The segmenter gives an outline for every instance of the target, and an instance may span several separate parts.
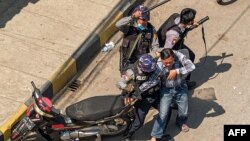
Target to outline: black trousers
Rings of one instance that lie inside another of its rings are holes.
[[[152,95],[142,96],[142,100],[136,102],[135,105],[135,118],[134,120],[129,127],[126,133],[125,132],[125,136],[132,136],[134,133],[136,131],[141,127],[143,126],[145,118],[151,107],[154,107],[155,109],[159,109],[160,97],[160,92],[158,92]]]

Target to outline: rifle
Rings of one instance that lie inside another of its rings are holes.
[[[159,6],[160,6],[165,3],[170,1],[171,0],[167,0],[163,1],[149,8],[148,9],[148,10],[143,11],[142,14],[152,10],[158,7]]]
[[[193,25],[188,28],[188,30],[186,30],[186,35],[189,31],[193,30],[193,29],[198,27],[200,25],[201,25],[208,20],[209,20],[209,17],[207,16],[203,18],[196,23],[198,23],[198,26],[196,25]],[[204,62],[202,64],[204,65],[206,63],[207,55],[207,48],[206,44],[205,35],[204,27],[202,25],[202,38],[204,43],[205,51],[205,56],[206,54]]]
[[[197,22],[199,25],[200,25],[207,21],[208,19],[209,21],[209,17],[207,16],[203,18]],[[189,31],[194,29],[195,28],[199,26],[193,25],[189,27]]]

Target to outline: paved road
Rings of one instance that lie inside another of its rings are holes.
[[[204,47],[201,36],[200,27],[189,34],[186,42],[196,53],[196,61],[197,69],[193,74],[192,79],[198,81],[198,86],[194,91],[190,91],[190,117],[188,123],[191,128],[190,132],[182,134],[174,124],[175,111],[166,132],[174,136],[176,141],[181,141],[185,140],[192,141],[219,141],[223,140],[223,125],[228,124],[250,124],[249,116],[250,112],[249,103],[250,96],[248,94],[249,89],[248,85],[249,77],[248,72],[250,69],[249,61],[250,61],[248,50],[250,26],[248,23],[250,22],[250,1],[238,1],[232,5],[224,6],[217,5],[216,1],[184,0],[172,0],[172,1],[152,11],[151,17],[151,22],[158,28],[172,12],[178,12],[185,7],[192,7],[197,9],[197,20],[207,15],[211,18],[204,24],[206,33],[206,38],[208,49],[208,55],[205,65],[201,65],[204,60]],[[118,65],[118,59],[119,35],[112,40],[117,43],[117,47],[108,53],[100,53],[96,60],[91,64],[89,68],[79,79],[82,84],[76,92],[68,90],[56,106],[63,109],[68,105],[94,95],[118,94],[119,90],[114,85],[119,78]],[[2,88],[11,87],[11,82],[23,88],[22,96],[29,92],[29,82],[34,79],[41,85],[43,81],[43,78],[50,74],[54,70],[48,70],[45,72],[41,72],[40,78],[32,73],[34,75],[26,75],[21,78],[13,76],[19,80],[6,79],[10,81],[0,82]],[[144,127],[135,134],[134,139],[149,139],[152,122],[152,116],[158,112],[152,109],[148,116]],[[17,46],[21,46],[21,44],[32,44],[28,37],[25,42],[19,40],[12,43],[8,40],[0,40],[10,44]],[[5,73],[0,79],[9,75],[19,76],[21,72],[17,70],[14,75],[8,71],[14,71],[8,67],[3,67]],[[30,11],[39,3],[50,10],[58,10],[46,7],[47,1],[39,1],[35,4],[30,6]],[[15,16],[12,21],[7,23],[6,27],[10,26],[13,20],[24,22],[21,17]],[[61,39],[59,43],[63,40],[64,45],[70,45],[74,39],[70,40],[66,40]],[[108,141],[119,140],[119,137],[106,138],[103,140]],[[46,40],[46,35],[54,34],[40,29],[44,36]],[[67,26],[60,22],[56,22],[62,24],[59,30],[64,31]],[[76,30],[67,32],[82,34],[77,28],[72,28]],[[208,100],[210,95],[216,96],[216,100]],[[18,91],[11,89],[5,93],[15,93]],[[16,49],[11,49],[18,57],[19,53]],[[13,99],[1,105],[1,106],[9,103],[8,107],[15,104],[9,104]],[[69,17],[65,15],[66,22],[71,23]],[[62,51],[59,44],[53,44],[58,47],[57,51]],[[56,66],[55,60],[47,63],[48,67],[50,62]],[[41,13],[43,8],[34,10]],[[71,55],[66,50],[63,55]],[[33,62],[30,66],[34,65],[39,59]],[[44,43],[39,40],[34,43]],[[59,59],[61,54],[56,52]],[[22,87],[22,83],[26,84],[26,87]],[[16,65],[23,63],[17,61]],[[39,23],[33,22],[38,27]],[[13,27],[8,30],[13,32]],[[5,31],[1,32],[0,38]],[[55,39],[51,41],[58,43]],[[39,68],[42,66],[37,66],[33,68]],[[77,27],[81,27],[79,22]],[[24,30],[19,27],[19,31]],[[0,63],[2,67],[5,63],[4,63]],[[38,20],[43,19],[41,16]],[[68,49],[73,50],[70,46]],[[33,56],[41,56],[36,54]],[[46,57],[47,59],[53,55]],[[67,6],[62,4],[62,7]],[[38,29],[31,29],[36,31]],[[30,37],[37,36],[31,35]]]
[[[56,71],[86,39],[94,30],[99,23],[107,16],[120,1],[121,0],[108,0],[104,1],[100,0],[87,0],[89,1],[76,0],[25,0],[15,2],[8,10],[1,14],[0,21],[0,92],[0,124],[4,123],[18,108],[18,107],[30,97],[32,88],[30,82],[34,81],[37,85],[39,87],[44,84],[49,77],[56,72]]]
[[[192,129],[187,133],[181,133],[174,123],[175,111],[166,132],[172,135],[176,141],[219,141],[223,140],[223,126],[226,124],[250,124],[249,116],[250,110],[248,105],[250,97],[248,93],[249,89],[248,84],[249,77],[248,72],[250,69],[249,63],[250,59],[248,51],[249,35],[250,9],[250,1],[238,1],[232,5],[224,6],[217,5],[216,1],[182,0],[174,1],[174,0],[152,11],[152,15],[151,22],[158,28],[172,12],[180,12],[183,7],[192,7],[197,9],[197,20],[208,15],[211,19],[204,24],[208,51],[208,55],[205,64],[203,65],[205,51],[201,35],[201,28],[196,29],[189,34],[186,41],[187,45],[191,47],[196,53],[196,63],[197,69],[193,74],[192,79],[198,82],[198,86],[194,91],[190,91],[190,113],[188,123]],[[113,51],[107,53],[101,53],[96,62],[93,66],[97,66],[88,79],[83,76],[78,79],[84,83],[76,92],[68,92],[57,107],[65,108],[69,103],[65,104],[65,100],[73,103],[82,99],[95,95],[115,94],[119,93],[114,84],[119,79],[118,64],[118,53],[119,43]],[[150,131],[153,123],[152,118],[156,111],[152,110],[148,117],[144,127],[135,134],[134,139],[150,139]],[[104,139],[107,141],[119,140],[121,137],[113,137]]]

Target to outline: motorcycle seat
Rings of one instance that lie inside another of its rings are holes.
[[[72,119],[80,121],[94,121],[102,119],[116,114],[121,111],[124,106],[123,100],[121,96],[117,95],[107,95],[105,96],[97,96],[88,98],[71,105],[66,108],[66,115],[70,117]]]

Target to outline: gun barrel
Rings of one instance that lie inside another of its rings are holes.
[[[208,19],[209,21],[209,17],[207,16],[203,18],[197,22],[199,25],[200,25],[207,21]],[[189,30],[192,30],[198,26],[195,25],[191,25],[193,26],[189,27]]]
[[[208,20],[209,20],[209,17],[207,16],[201,19],[201,20],[196,23],[201,24],[202,24]]]
[[[152,10],[157,7],[165,3],[170,1],[171,0],[166,0],[164,1],[163,1],[149,8],[147,8],[149,9],[142,12],[143,13],[145,13]]]

